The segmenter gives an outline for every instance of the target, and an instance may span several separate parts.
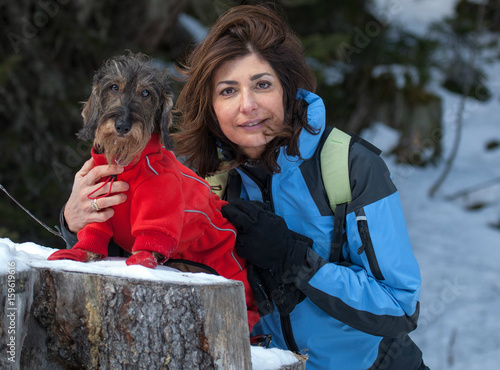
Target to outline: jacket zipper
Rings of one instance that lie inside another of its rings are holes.
[[[280,319],[282,330],[283,337],[286,345],[289,350],[295,353],[299,354],[300,352],[298,347],[294,338],[291,322],[289,314],[284,315],[280,313]],[[264,202],[269,204],[274,213],[274,206],[272,197],[272,193],[270,189],[272,189],[272,176],[267,176],[267,187],[265,188],[260,187],[261,189],[263,200]],[[280,290],[283,290],[283,282],[280,285]]]
[[[274,311],[274,307],[273,303],[265,290],[263,285],[259,282],[257,282],[258,288],[260,293],[263,297],[264,298],[263,307],[258,307],[259,315],[264,316],[270,314]]]
[[[370,268],[374,276],[378,280],[385,280],[385,279],[380,269],[375,253],[372,241],[369,233],[367,221],[365,216],[359,217],[358,215],[357,220],[358,230],[360,235],[362,244],[357,251],[358,255],[360,255],[365,251]]]
[[[261,192],[262,196],[263,202],[269,204],[269,205],[274,213],[274,206],[272,197],[271,192],[269,189],[271,189],[272,183],[272,176],[267,175],[267,187],[263,187],[260,183],[252,173],[242,166],[237,169],[239,169],[253,181],[259,188]]]
[[[285,315],[280,313],[280,320],[282,329],[282,333],[286,344],[288,349],[298,354],[300,352],[294,338],[292,328],[291,322],[289,314]],[[270,208],[274,213],[274,206],[271,188],[272,190],[272,176],[267,176],[267,182],[266,187],[261,186],[259,181],[256,180],[254,176],[245,169],[240,167],[241,170],[258,186],[261,191],[263,202],[269,204]]]
[[[264,189],[262,189],[263,197],[264,202],[269,204],[273,212],[274,212],[274,206],[272,197],[271,192],[272,180],[272,176],[268,176],[267,179],[267,187]]]

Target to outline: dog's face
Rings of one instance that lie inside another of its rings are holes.
[[[145,147],[153,132],[161,133],[162,140],[167,149],[171,149],[171,143],[168,132],[171,121],[171,110],[173,103],[173,97],[169,84],[167,74],[162,72],[151,65],[151,60],[141,53],[115,57],[105,62],[94,77],[92,92],[90,97],[84,105],[82,112],[84,124],[78,135],[80,139],[93,141],[96,152],[105,154],[110,164],[115,162],[121,165],[126,165],[139,155]]]

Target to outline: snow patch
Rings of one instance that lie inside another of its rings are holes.
[[[197,284],[219,284],[229,281],[223,277],[215,275],[203,273],[187,273],[165,266],[158,266],[154,269],[150,269],[142,266],[127,266],[125,262],[126,258],[114,257],[109,257],[100,261],[83,263],[69,260],[48,261],[47,259],[56,249],[49,248],[32,243],[15,244],[10,239],[0,239],[0,273],[6,274],[10,262],[15,261],[16,272],[29,269],[30,267],[47,268],[54,270],[59,270],[84,273],[107,275],[132,279],[155,281],[161,281],[174,283]]]

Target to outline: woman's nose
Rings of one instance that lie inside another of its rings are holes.
[[[247,113],[257,109],[259,107],[258,106],[256,98],[252,92],[248,91],[243,91],[241,95],[240,107],[240,111],[243,113]]]

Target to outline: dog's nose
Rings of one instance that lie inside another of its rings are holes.
[[[131,129],[131,124],[127,121],[123,120],[119,120],[115,122],[115,129],[118,134],[127,134]]]

